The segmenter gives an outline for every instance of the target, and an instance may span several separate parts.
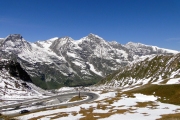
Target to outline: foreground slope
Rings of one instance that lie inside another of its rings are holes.
[[[42,111],[38,111],[27,114],[21,115],[14,118],[18,119],[22,119],[20,120],[29,119],[60,119],[60,120],[64,119],[77,120],[75,119],[82,120],[114,120],[118,118],[122,118],[124,120],[129,120],[133,118],[133,120],[142,120],[140,119],[151,120],[159,119],[165,114],[173,114],[177,115],[177,117],[173,117],[169,115],[171,118],[176,118],[179,116],[180,112],[180,107],[176,105],[169,104],[163,103],[160,102],[159,99],[169,99],[167,98],[166,98],[154,95],[147,95],[136,93],[135,94],[119,91],[121,90],[116,90],[112,88],[106,89],[108,88],[104,89],[101,87],[96,87],[92,88],[91,86],[91,91],[98,93],[100,97],[96,100],[92,102],[79,105],[71,106],[66,106],[58,108],[57,106],[53,108],[53,107],[46,109]]]

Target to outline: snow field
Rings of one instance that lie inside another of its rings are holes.
[[[137,120],[142,119],[151,120],[159,118],[161,118],[161,115],[165,114],[169,114],[180,113],[180,107],[175,105],[162,103],[158,102],[156,97],[152,95],[146,96],[148,95],[138,94],[133,94],[133,97],[129,97],[128,95],[124,94],[122,94],[114,90],[104,92],[99,90],[97,91],[93,91],[99,94],[101,96],[95,101],[90,103],[84,104],[77,106],[73,106],[65,108],[59,109],[50,110],[42,111],[30,114],[17,117],[18,120],[30,119],[38,117],[39,119],[40,120],[52,120],[50,119],[57,120],[76,120],[86,117],[84,118],[92,117],[101,120],[113,120],[119,118],[123,119],[124,120],[131,120],[133,117],[133,120]],[[120,96],[116,94],[121,94]]]

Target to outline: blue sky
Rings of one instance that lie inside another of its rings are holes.
[[[157,46],[176,50],[180,50],[180,0],[0,0],[0,38],[3,38],[10,34],[18,33],[22,35],[27,41],[34,42],[38,40],[46,40],[55,37],[62,37],[67,36],[71,37],[76,40],[88,35],[89,33],[93,33],[98,35],[108,41],[116,41],[122,44],[125,44],[130,41],[135,42],[139,42],[145,44]]]

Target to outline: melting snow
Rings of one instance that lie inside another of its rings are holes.
[[[119,118],[123,119],[124,120],[131,120],[129,119],[137,120],[144,119],[149,120],[153,120],[161,117],[162,114],[168,114],[175,113],[179,110],[179,106],[168,104],[157,102],[157,97],[150,95],[151,96],[140,94],[134,94],[135,97],[131,98],[128,98],[126,95],[122,96],[120,100],[116,101],[113,102],[115,103],[109,104],[107,105],[108,109],[104,109],[106,110],[96,108],[98,104],[99,103],[84,104],[77,106],[66,108],[61,109],[49,110],[39,112],[21,116],[20,116],[16,118],[20,120],[29,119],[41,116],[46,115],[46,116],[39,119],[40,120],[50,120],[54,115],[52,114],[59,114],[60,112],[69,114],[68,116],[64,117],[57,118],[54,120],[74,120],[79,119],[84,117],[82,114],[72,115],[73,112],[77,112],[78,113],[81,109],[82,108],[87,109],[91,107],[93,107],[93,113],[108,113],[110,109],[111,110],[122,110],[127,109],[127,112],[123,113],[116,113],[106,118],[102,118],[98,120],[113,120]],[[152,101],[155,105],[153,109],[152,106],[140,107],[136,107],[138,101],[139,102],[150,102],[148,101]],[[115,92],[110,92],[102,94],[101,93],[99,100],[104,100],[102,99],[106,98],[109,96],[108,100],[111,97],[115,97]]]
[[[97,71],[96,70],[92,64],[88,63],[90,66],[90,70],[96,74],[100,76],[102,76],[102,73]]]
[[[73,53],[67,52],[67,55],[71,57],[76,58],[77,55]]]
[[[165,84],[180,84],[180,78],[173,78],[175,79],[171,79]]]

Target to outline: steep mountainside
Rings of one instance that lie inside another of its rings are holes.
[[[1,99],[4,99],[17,98],[15,97],[19,98],[21,96],[25,98],[28,96],[30,97],[39,95],[41,94],[34,89],[35,88],[39,88],[34,86],[30,77],[27,73],[27,72],[22,69],[19,63],[9,60],[5,59],[1,59],[3,60],[0,60],[0,93]]]
[[[134,86],[138,85],[153,84],[166,84],[171,81],[177,81],[177,84],[180,79],[180,54],[175,54],[177,55],[154,55],[150,57],[145,59],[145,60],[134,63],[131,64],[126,67],[119,70],[108,76],[99,82],[99,84],[108,85],[106,86],[125,87]]]
[[[151,46],[144,45],[139,43],[129,43],[125,45],[122,45],[116,42],[107,42],[102,38],[98,36],[93,34],[89,34],[88,36],[84,37],[79,40],[73,40],[72,38],[68,37],[59,38],[57,37],[44,41],[38,41],[35,43],[30,43],[25,40],[21,35],[17,34],[12,34],[3,39],[0,39],[0,50],[1,58],[8,58],[16,60],[20,63],[25,70],[29,73],[32,80],[35,84],[41,87],[46,89],[57,88],[63,86],[67,86],[88,85],[96,83],[102,78],[123,66],[127,65],[131,62],[138,59],[143,56],[155,54],[171,54],[178,53],[178,51],[169,50]]]

